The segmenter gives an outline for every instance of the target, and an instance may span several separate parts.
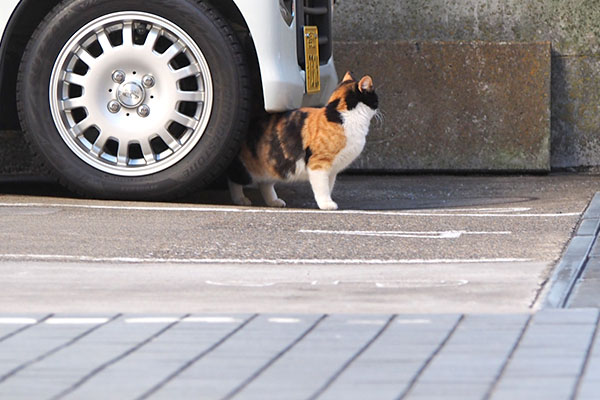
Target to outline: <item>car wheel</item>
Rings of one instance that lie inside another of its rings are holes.
[[[245,63],[240,45],[224,20],[205,3],[187,0],[71,0],[62,3],[43,21],[30,40],[21,64],[18,81],[18,109],[25,136],[33,150],[59,181],[78,193],[102,198],[165,199],[181,195],[209,183],[223,172],[237,150],[248,120],[249,87]]]

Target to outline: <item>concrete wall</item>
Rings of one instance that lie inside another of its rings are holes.
[[[496,42],[531,42],[550,41],[552,45],[551,96],[551,165],[556,168],[590,166],[600,166],[600,1],[596,0],[338,0],[335,9],[335,25],[334,38],[337,43],[352,42],[378,42],[380,46],[389,41],[469,41],[476,40]]]

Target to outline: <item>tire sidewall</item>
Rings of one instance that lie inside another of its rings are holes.
[[[28,139],[49,167],[70,187],[78,192],[91,194],[98,197],[123,198],[167,198],[182,192],[192,184],[206,184],[220,173],[234,154],[240,132],[239,122],[243,120],[243,64],[240,53],[235,52],[235,39],[218,15],[203,4],[187,0],[166,1],[160,0],[71,0],[63,3],[41,24],[29,45],[21,67],[19,96],[21,116]],[[208,124],[198,144],[180,161],[167,169],[151,175],[136,177],[127,177],[109,174],[96,169],[86,163],[70,150],[59,134],[51,114],[49,102],[50,78],[55,61],[65,44],[79,29],[99,17],[119,11],[140,11],[160,16],[179,26],[194,40],[202,52],[210,68],[214,92],[212,109]]]

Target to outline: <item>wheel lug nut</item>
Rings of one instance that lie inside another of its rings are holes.
[[[119,103],[117,101],[113,100],[109,102],[107,106],[108,110],[112,113],[116,113],[120,111],[121,107]]]
[[[152,75],[148,74],[149,75],[145,75],[142,79],[142,84],[145,86],[143,87],[149,88],[153,87],[155,84],[155,79]]]
[[[112,75],[112,79],[115,83],[119,83],[119,84],[124,82],[126,76],[124,72],[120,70],[115,70]]]
[[[137,111],[138,115],[145,118],[146,117],[150,114],[150,108],[146,105],[145,104],[138,107]]]

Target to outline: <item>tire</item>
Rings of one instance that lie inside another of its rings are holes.
[[[28,43],[19,71],[17,101],[22,128],[33,151],[58,181],[76,193],[97,198],[163,200],[180,196],[207,185],[224,171],[236,153],[247,126],[250,93],[247,70],[241,47],[226,22],[217,12],[199,0],[67,0],[58,5],[39,26]]]

